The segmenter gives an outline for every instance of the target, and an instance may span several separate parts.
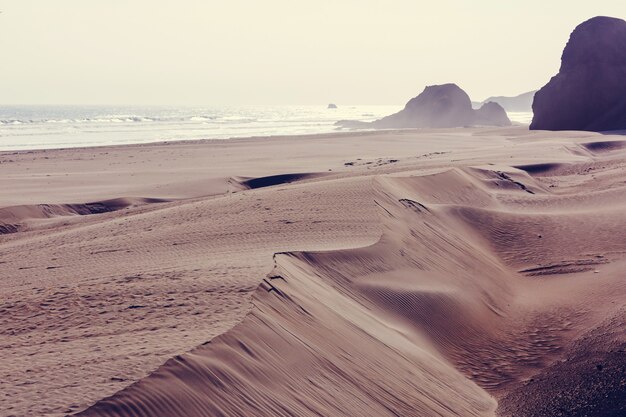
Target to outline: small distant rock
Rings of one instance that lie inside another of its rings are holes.
[[[480,125],[486,125],[507,126],[511,124],[506,112],[503,107],[499,104],[495,102],[488,102],[484,104],[483,103],[482,107],[475,111],[475,124]]]
[[[331,103],[329,104],[328,104],[327,108],[330,109],[336,109],[338,108],[336,104]]]

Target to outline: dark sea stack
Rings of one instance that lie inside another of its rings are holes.
[[[497,126],[507,126],[511,125],[511,123],[504,108],[499,104],[495,102],[488,102],[483,104],[481,108],[475,111],[475,117],[474,124],[478,125]]]
[[[584,22],[575,28],[563,52],[559,73],[535,94],[533,105],[534,117],[529,129],[556,130],[609,131],[626,129],[626,22],[621,19],[606,17],[596,17]]]

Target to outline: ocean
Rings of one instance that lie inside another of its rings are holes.
[[[99,146],[202,139],[225,139],[241,137],[325,133],[337,131],[334,122],[344,119],[371,121],[401,110],[404,106],[361,105],[340,106],[335,109],[329,109],[324,106],[227,106],[223,107],[105,106],[0,106],[0,151],[44,149]],[[532,113],[510,113],[510,120],[529,124]]]

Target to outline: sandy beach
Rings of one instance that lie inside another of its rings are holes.
[[[6,366],[0,372],[0,414],[8,416],[253,416],[460,416],[552,416],[561,408],[609,416],[626,391],[624,372],[626,269],[626,141],[624,137],[582,132],[546,132],[517,127],[367,132],[0,153],[0,341]]]

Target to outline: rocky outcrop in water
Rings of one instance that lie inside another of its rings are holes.
[[[529,129],[604,131],[626,129],[626,22],[621,19],[606,17],[596,17],[584,22],[575,28],[563,52],[559,73],[535,94],[533,105],[534,117]]]
[[[476,125],[485,125],[506,126],[511,124],[503,108],[495,103],[487,103],[478,110],[474,110],[470,99],[466,92],[455,84],[427,86],[422,93],[408,102],[403,110],[399,112],[370,123],[354,121],[341,121],[336,124],[343,127],[366,128],[439,128],[462,127]]]

